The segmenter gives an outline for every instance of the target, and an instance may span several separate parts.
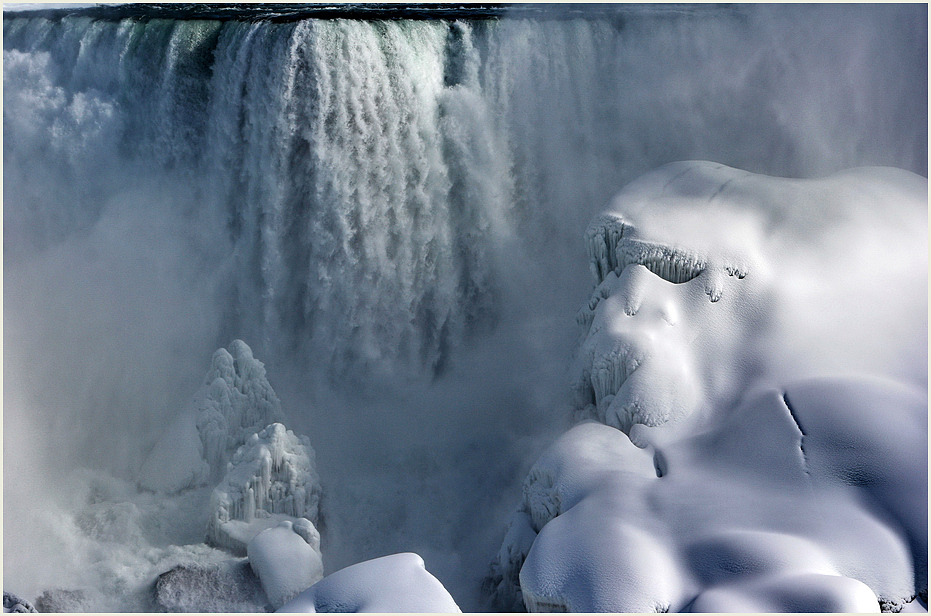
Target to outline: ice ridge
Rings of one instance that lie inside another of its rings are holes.
[[[255,433],[273,423],[282,423],[284,419],[280,401],[267,380],[264,364],[254,358],[251,350],[242,340],[233,340],[228,350],[220,348],[214,354],[210,369],[205,377],[202,387],[195,396],[195,404],[198,410],[198,427],[204,446],[205,457],[214,474],[222,473],[231,455]]]
[[[644,265],[647,269],[663,279],[676,284],[685,283],[699,276],[707,266],[707,260],[696,253],[684,249],[637,239],[636,227],[616,216],[605,214],[596,218],[586,231],[586,239],[590,260],[590,269],[597,285],[602,284],[609,273],[613,272],[618,275],[629,265],[636,264]],[[743,278],[747,273],[739,268],[731,268],[736,276]]]

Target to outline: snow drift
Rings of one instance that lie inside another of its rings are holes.
[[[558,439],[537,461],[524,483],[523,497],[486,583],[499,605],[541,611],[622,612],[681,611],[896,611],[919,597],[927,603],[927,425],[926,352],[912,343],[927,338],[927,180],[895,169],[857,169],[816,181],[768,178],[707,162],[669,164],[627,186],[589,228],[587,238],[596,288],[577,319],[586,330],[576,369],[576,417],[588,418]],[[860,335],[876,328],[889,334],[876,341]]]
[[[247,550],[250,565],[260,580],[271,607],[278,608],[320,580],[323,576],[323,568],[320,550],[320,537],[315,528],[304,518],[295,522],[283,521],[277,527],[266,529],[259,533],[249,542]]]

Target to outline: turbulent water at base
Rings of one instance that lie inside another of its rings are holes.
[[[417,551],[466,611],[482,608],[479,584],[503,534],[505,518],[519,498],[519,483],[540,450],[567,422],[568,366],[578,335],[573,317],[592,286],[582,236],[590,219],[628,180],[674,159],[706,159],[773,176],[812,177],[858,165],[891,165],[927,175],[927,6],[629,7],[580,18],[565,7],[488,17],[384,20],[296,18],[280,22],[226,13],[223,19],[4,15],[4,587],[20,595],[87,584],[81,570],[127,567],[86,547],[66,512],[83,498],[65,470],[82,466],[131,482],[154,442],[195,391],[214,350],[240,337],[265,364],[289,421],[315,447],[324,491],[324,561],[327,571],[395,551]],[[132,609],[119,602],[129,583],[116,574],[103,609]],[[131,531],[123,543],[158,544]],[[29,517],[36,509],[53,512],[38,526]],[[202,541],[197,519],[183,539]]]

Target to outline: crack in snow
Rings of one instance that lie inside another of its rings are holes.
[[[804,430],[800,421],[789,401],[787,392],[783,392],[781,398],[791,418],[795,424],[801,435],[799,446],[803,461],[803,468],[806,476],[810,476],[810,472],[808,466],[807,454],[805,450],[805,439],[807,435],[806,431]]]

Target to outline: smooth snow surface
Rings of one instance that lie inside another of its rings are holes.
[[[623,612],[682,611],[790,611],[861,612],[899,610],[920,596],[927,602],[927,349],[913,340],[927,338],[927,179],[893,169],[857,169],[820,180],[802,181],[763,177],[704,161],[670,164],[630,184],[590,226],[587,236],[596,288],[577,319],[586,331],[576,366],[576,417],[590,417],[559,438],[536,462],[524,483],[522,505],[513,517],[488,583],[499,605],[540,611]],[[862,335],[879,329],[887,334],[879,341]],[[788,319],[804,308],[808,319]]]
[[[575,371],[576,407],[579,413],[627,431],[632,424],[659,425],[733,403],[740,392],[761,375],[777,380],[815,375],[867,373],[919,383],[927,381],[927,279],[921,275],[927,264],[927,179],[896,169],[856,169],[818,180],[794,180],[766,177],[708,162],[672,163],[629,184],[592,223],[586,234],[595,291],[577,316],[586,333]],[[851,335],[882,326],[882,337]]]
[[[249,542],[247,550],[250,565],[258,577],[272,607],[279,608],[298,594],[323,578],[323,566],[320,551],[320,535],[308,520],[303,519],[295,523],[288,521],[282,522],[279,526],[262,531]]]
[[[927,405],[925,392],[890,382],[861,379],[818,379],[790,385],[785,392],[770,390],[751,396],[712,428],[695,435],[672,438],[661,429],[637,425],[631,433],[642,449],[615,428],[587,421],[567,432],[539,459],[525,483],[523,508],[514,518],[529,517],[534,536],[531,548],[504,547],[527,555],[519,574],[524,604],[533,611],[632,612],[669,611],[791,611],[863,612],[902,606],[927,587]]]
[[[329,612],[378,612],[457,613],[461,611],[443,585],[425,569],[423,559],[415,553],[401,553],[374,559],[356,564],[331,574],[276,611],[298,613]]]

